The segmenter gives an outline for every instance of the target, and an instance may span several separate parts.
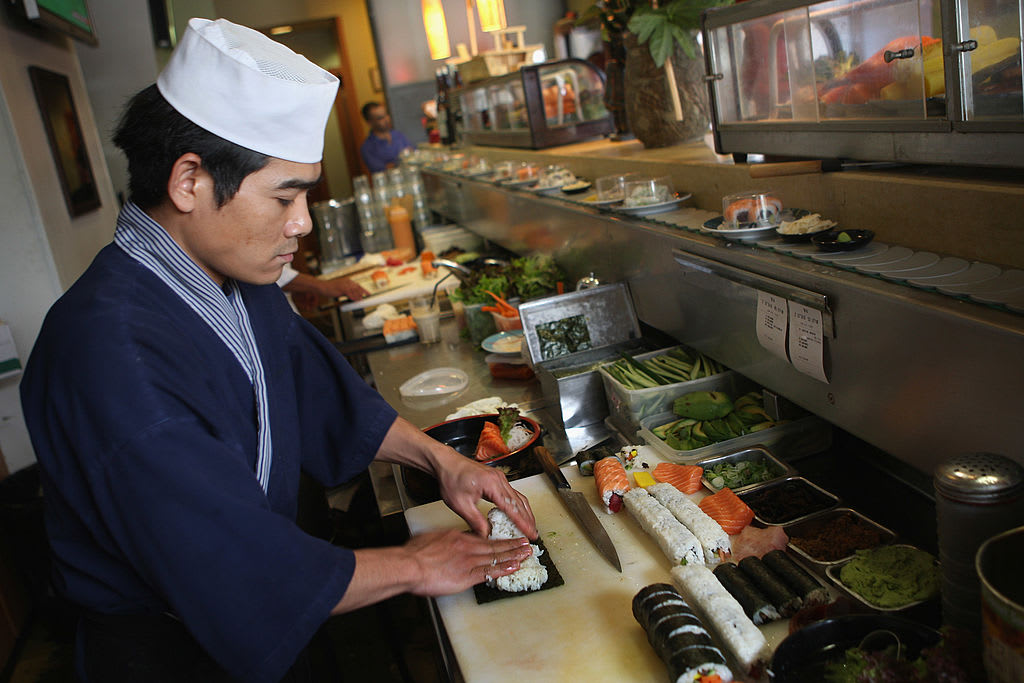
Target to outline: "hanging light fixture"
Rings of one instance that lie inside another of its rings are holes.
[[[477,12],[479,16],[482,31],[487,32],[505,29],[507,26],[507,22],[504,5],[504,0],[476,0]]]
[[[444,12],[442,7],[441,0],[421,0],[423,20],[429,47],[431,60],[447,59],[451,54],[450,45]]]

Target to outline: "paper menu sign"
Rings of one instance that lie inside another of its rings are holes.
[[[784,298],[758,290],[758,301],[756,327],[757,337],[760,344],[771,353],[783,359],[788,361],[786,344],[788,320],[788,301]]]
[[[789,339],[788,348],[790,360],[796,369],[820,381],[828,383],[824,367],[824,338],[821,311],[790,301],[788,305],[789,311]]]

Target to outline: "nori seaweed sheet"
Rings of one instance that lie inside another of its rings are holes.
[[[781,618],[779,612],[769,599],[757,587],[736,565],[729,563],[722,563],[712,571],[715,576],[723,586],[739,603],[755,625],[761,625]]]
[[[762,560],[765,565],[778,576],[804,600],[804,606],[811,606],[824,604],[828,603],[828,591],[814,579],[812,575],[805,570],[782,550],[775,549],[763,556]]]
[[[798,595],[780,578],[776,575],[757,556],[748,556],[739,562],[739,567],[747,576],[768,598],[777,609],[780,615],[784,617],[792,616],[802,605],[802,597]]]
[[[542,539],[538,538],[534,543],[544,551],[539,558],[540,564],[548,569],[548,579],[539,589],[515,592],[504,591],[489,585],[485,582],[478,584],[473,587],[475,597],[478,604],[484,604],[504,599],[527,595],[550,589],[564,584],[564,580],[561,576],[551,557],[550,553],[544,545]]]

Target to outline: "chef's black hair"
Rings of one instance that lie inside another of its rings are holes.
[[[212,176],[218,207],[223,206],[236,194],[245,177],[268,164],[269,157],[226,140],[200,127],[175,110],[165,99],[154,84],[142,90],[130,100],[113,135],[113,143],[124,152],[128,161],[130,200],[143,209],[151,209],[161,204],[167,197],[167,185],[173,165],[183,155],[190,152],[201,157],[203,168]]]

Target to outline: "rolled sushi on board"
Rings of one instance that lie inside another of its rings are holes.
[[[756,626],[780,619],[781,615],[771,602],[744,574],[737,566],[731,563],[724,563],[717,566],[712,572],[719,581],[739,603]]]
[[[759,629],[745,613],[742,607],[722,585],[710,570],[702,565],[675,566],[671,571],[673,582],[685,600],[714,632],[744,669],[745,674],[758,676],[768,658],[766,639]]]
[[[610,514],[620,512],[624,495],[630,488],[628,476],[621,462],[616,456],[608,456],[596,462],[593,467],[593,472],[597,489],[605,511]]]
[[[728,559],[731,554],[731,544],[729,536],[715,520],[709,516],[696,504],[672,485],[667,483],[660,483],[647,487],[647,491],[661,503],[683,524],[689,529],[698,540],[702,548],[705,564],[714,565]]]
[[[538,545],[531,544],[532,553],[526,560],[522,561],[518,570],[511,574],[493,579],[488,577],[487,581],[489,585],[506,592],[538,591],[548,580],[548,569],[538,561],[542,551]],[[495,539],[511,539],[525,536],[503,511],[496,507],[487,512],[487,518],[491,528],[488,538]]]
[[[801,607],[804,601],[785,582],[771,571],[759,557],[749,556],[739,562],[739,568],[764,594],[775,606],[779,613],[784,617],[793,616]]]
[[[650,644],[669,669],[670,679],[676,683],[692,683],[704,676],[718,675],[723,683],[734,680],[732,674],[721,651],[712,644],[710,635],[676,589],[671,584],[651,584],[634,595],[632,606],[634,616],[644,629]]]
[[[809,573],[783,551],[779,550],[772,550],[761,557],[764,564],[770,569],[803,599],[804,606],[814,606],[827,604],[829,600],[828,590],[823,586]]]
[[[656,541],[673,565],[697,563],[703,565],[704,555],[699,541],[669,510],[654,498],[644,488],[636,488],[625,493],[623,500],[630,513],[647,533]]]

